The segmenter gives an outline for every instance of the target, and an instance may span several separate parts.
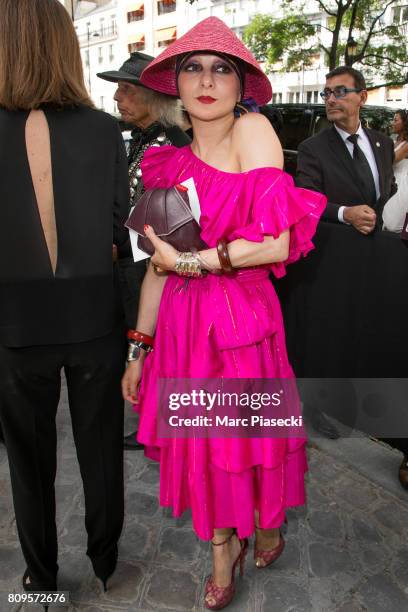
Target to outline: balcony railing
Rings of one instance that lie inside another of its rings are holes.
[[[88,32],[78,35],[78,39],[81,47],[87,46],[89,42],[100,42],[104,41],[108,39],[117,38],[118,32],[117,24],[116,23],[109,26],[103,28],[90,30]]]

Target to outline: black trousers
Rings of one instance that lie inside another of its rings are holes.
[[[30,576],[36,583],[48,588],[55,588],[57,570],[57,535],[55,517],[55,503],[56,449],[57,435],[55,418],[60,396],[61,368],[65,370],[74,438],[84,488],[86,513],[85,520],[88,537],[87,553],[91,559],[96,574],[102,578],[114,566],[117,554],[117,542],[121,533],[123,521],[123,454],[122,445],[124,405],[121,393],[120,383],[125,363],[125,335],[122,326],[107,336],[82,343],[14,348],[0,347],[0,417],[8,454],[16,522],[21,545]]]
[[[135,263],[133,259],[127,258],[117,260],[122,301],[125,314],[126,322],[128,328],[135,329],[137,317],[141,290],[141,286],[146,272],[146,259]]]

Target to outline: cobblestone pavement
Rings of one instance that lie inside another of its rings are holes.
[[[234,612],[354,612],[366,610],[373,612],[402,612],[408,609],[408,494],[399,487],[396,477],[400,454],[374,441],[359,438],[354,440],[324,441],[314,440],[309,444],[308,507],[288,512],[287,548],[274,566],[257,571],[249,554],[244,579],[237,581],[237,596],[227,610]],[[107,593],[103,593],[85,554],[84,504],[65,396],[63,396],[58,416],[59,438],[59,465],[57,481],[58,526],[60,546],[60,588],[71,592],[70,612],[149,611],[174,611],[201,610],[205,577],[210,571],[210,545],[198,540],[193,533],[189,516],[176,520],[158,506],[158,465],[145,459],[142,452],[125,453],[126,497],[126,521],[120,545],[120,561]],[[25,568],[16,533],[5,448],[0,447],[0,611],[33,609],[7,603],[7,592],[21,592],[20,578]],[[134,417],[128,408],[127,432],[134,426]]]

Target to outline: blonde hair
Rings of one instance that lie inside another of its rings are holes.
[[[82,104],[93,107],[84,83],[81,55],[75,30],[67,11],[58,0],[0,0],[0,105],[9,110],[29,110],[37,108],[44,104],[54,104],[62,107]]]
[[[150,117],[155,121],[159,121],[164,127],[177,126],[183,129],[186,127],[180,100],[172,96],[154,91],[143,87],[144,98]]]

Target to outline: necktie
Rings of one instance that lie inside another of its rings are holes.
[[[358,176],[361,188],[366,200],[366,203],[374,208],[377,200],[374,178],[370,167],[366,157],[357,142],[358,138],[358,134],[352,134],[347,139],[354,144],[353,155],[354,166]]]

